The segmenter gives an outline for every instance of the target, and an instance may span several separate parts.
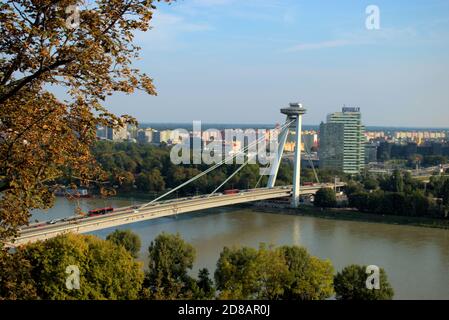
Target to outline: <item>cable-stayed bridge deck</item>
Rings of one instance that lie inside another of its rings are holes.
[[[104,215],[92,217],[87,217],[72,221],[61,221],[54,224],[36,225],[31,225],[21,229],[19,237],[15,239],[14,243],[9,243],[6,245],[14,247],[19,245],[46,239],[52,238],[58,235],[70,232],[77,233],[84,233],[107,228],[148,220],[219,207],[264,200],[287,197],[291,197],[292,187],[287,185],[286,187],[262,188],[241,191],[234,194],[217,194],[210,196],[207,195],[187,198],[174,199],[166,201],[155,202],[148,206],[140,208],[130,207],[117,208],[112,212]],[[341,183],[336,185],[332,184],[322,184],[311,186],[305,186],[301,187],[301,195],[315,194],[320,188],[332,188],[345,186]]]

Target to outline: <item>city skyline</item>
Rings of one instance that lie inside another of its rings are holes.
[[[449,89],[449,0],[375,0],[306,1],[302,0],[199,0],[29,1],[7,0],[0,5],[0,247],[0,299],[18,310],[13,301],[92,300],[135,301],[157,311],[162,300],[161,312],[171,318],[258,317],[297,313],[299,303],[308,301],[419,300],[449,300]]]
[[[445,127],[427,126],[399,126],[371,125],[367,125],[366,128],[372,131],[394,130],[413,131],[440,130],[445,131],[449,130],[449,125]],[[262,128],[269,127],[273,127],[281,121],[276,121],[272,123],[267,122],[265,123],[256,122],[252,123],[248,122],[241,122],[235,121],[233,122],[202,122],[202,124],[208,127],[213,125],[218,126],[240,126],[243,128],[248,126],[252,127],[256,126],[260,126]],[[150,126],[154,126],[166,128],[170,128],[177,125],[183,128],[187,126],[192,126],[192,122],[179,122],[159,121],[155,122],[147,121],[149,122],[137,120],[140,126],[145,127]],[[321,122],[325,122],[325,118],[319,123],[313,124],[305,123],[303,126],[307,128],[311,128],[318,129]]]
[[[304,120],[305,124],[318,124],[325,119],[325,115],[344,105],[361,107],[366,126],[428,127],[447,127],[449,93],[445,88],[449,75],[447,32],[449,24],[448,14],[449,3],[442,1],[375,2],[380,11],[380,30],[367,30],[365,26],[367,2],[357,3],[346,1],[338,4],[277,1],[268,2],[220,0],[211,1],[197,0],[174,3],[170,5],[159,4],[152,23],[153,29],[144,35],[139,33],[136,39],[142,47],[142,58],[135,63],[153,78],[159,95],[153,98],[137,92],[129,96],[117,94],[106,100],[106,105],[116,114],[128,113],[144,122],[188,122],[195,119],[210,123],[225,122],[269,123],[272,118],[282,121],[276,110],[287,102],[300,101],[310,110]]]

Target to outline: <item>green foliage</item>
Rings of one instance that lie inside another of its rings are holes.
[[[429,155],[423,157],[423,162],[421,163],[425,166],[435,166],[448,163],[448,157],[440,155]]]
[[[170,158],[170,148],[165,146],[156,146],[148,144],[139,144],[128,142],[122,142],[98,141],[93,148],[93,153],[97,160],[108,174],[110,182],[117,187],[119,191],[130,191],[135,190],[145,192],[158,192],[175,187],[210,167],[206,164],[176,165],[172,164]],[[209,193],[218,186],[240,166],[238,165],[226,165],[218,168],[211,173],[186,186],[180,191],[180,195],[199,193]],[[259,180],[259,164],[249,164],[239,171],[222,189],[234,188],[245,189],[254,188]],[[292,185],[293,169],[292,164],[288,161],[283,161],[280,166],[277,178],[276,185]],[[344,182],[348,178],[340,172],[316,169],[320,182],[333,182],[336,175]],[[304,168],[302,172],[303,182],[316,182],[315,174],[312,169]],[[266,179],[262,179],[259,186],[266,184]]]
[[[370,193],[366,192],[362,192],[354,194],[349,197],[349,205],[354,208],[356,208],[360,211],[382,214],[406,216],[423,216],[434,215],[434,205],[430,198],[420,191],[415,191],[409,194],[394,192],[384,192],[380,190]]]
[[[318,207],[325,208],[331,208],[336,206],[337,204],[336,195],[334,190],[329,188],[320,188],[315,195],[314,205]]]
[[[428,186],[428,188],[432,194],[436,197],[441,198],[444,206],[449,206],[449,177],[443,176],[444,177],[435,176],[430,178],[430,182]]]
[[[136,248],[134,235],[127,232],[115,230],[105,241],[93,236],[69,234],[19,248],[14,254],[0,251],[0,299],[199,299],[219,299],[310,300],[320,300],[330,298],[336,292],[337,299],[360,299],[367,300],[392,299],[394,293],[384,270],[380,268],[380,290],[367,290],[366,285],[367,274],[364,266],[352,265],[345,268],[335,276],[331,262],[310,255],[305,248],[295,246],[269,247],[263,244],[257,249],[245,247],[239,248],[224,248],[220,255],[214,275],[216,286],[210,277],[207,269],[200,269],[196,279],[187,275],[193,266],[196,250],[179,236],[163,233],[154,239],[149,248],[149,268],[144,277],[140,263],[135,262],[129,251],[125,249],[131,242],[131,248]],[[80,290],[69,290],[66,286],[67,275],[66,268],[71,265],[79,266],[80,274]]]
[[[198,279],[196,283],[198,290],[194,297],[196,299],[207,299],[209,300],[214,298],[215,296],[215,289],[214,284],[210,277],[209,276],[209,272],[207,268],[202,268],[204,269],[200,269],[198,275]]]
[[[449,206],[449,179],[446,179],[446,180],[443,185],[441,192],[441,196],[443,200],[443,204],[446,206]]]
[[[142,192],[160,192],[177,186],[208,168],[206,164],[194,165],[175,165],[170,162],[170,148],[162,146],[158,147],[148,144],[137,144],[129,142],[114,143],[107,141],[98,141],[93,148],[93,153],[104,170],[108,172],[110,182],[117,187],[119,191],[131,191],[136,190]],[[210,192],[223,182],[226,178],[237,169],[238,165],[227,165],[214,170],[213,174],[202,177],[191,184],[180,190],[180,195],[192,194],[197,192],[204,193]],[[254,188],[259,178],[259,165],[247,165],[226,184],[223,189],[234,188],[243,189]],[[292,174],[292,168],[289,163],[285,163],[281,166],[279,184],[291,184]]]
[[[378,180],[372,177],[368,177],[363,181],[364,185],[364,188],[368,190],[375,190],[379,187],[379,183]]]
[[[395,170],[393,174],[390,179],[390,190],[387,189],[387,191],[398,192],[403,192],[404,190],[404,180],[402,175],[399,170]]]
[[[29,300],[38,298],[34,281],[31,276],[32,267],[29,261],[21,254],[14,254],[10,253],[6,250],[0,249],[0,300],[9,300],[24,299]]]
[[[191,298],[195,290],[196,283],[188,274],[188,270],[192,269],[195,256],[195,251],[192,245],[188,244],[181,238],[179,234],[174,235],[162,233],[153,240],[149,247],[149,264],[144,283],[147,298],[154,299],[166,299],[170,300],[184,298]]]
[[[257,270],[256,259],[258,253],[256,249],[245,247],[240,249],[224,247],[217,262],[217,267],[214,276],[217,289],[221,291],[220,298],[225,299],[249,299],[254,297],[256,293]]]
[[[363,186],[359,182],[353,181],[349,181],[346,186],[345,188],[345,192],[348,197],[352,195],[353,194],[359,193],[363,191]]]
[[[147,192],[156,192],[163,191],[165,188],[165,183],[163,178],[161,175],[160,171],[157,169],[152,169],[151,172],[141,172],[136,178],[136,185],[139,190]]]
[[[366,266],[354,265],[346,266],[341,272],[338,272],[334,279],[334,285],[337,299],[342,300],[391,300],[394,295],[394,291],[388,281],[386,273],[384,269],[380,268],[380,289],[367,289],[366,282],[369,275],[366,272]]]
[[[137,299],[143,282],[143,274],[140,263],[134,261],[133,257],[122,247],[93,236],[67,234],[41,242],[37,242],[18,249],[11,259],[23,262],[16,266],[16,282],[25,288],[14,287],[15,292],[8,293],[19,299],[28,299],[35,294],[35,298],[55,300],[75,299],[79,300],[92,299]],[[80,288],[71,290],[66,287],[66,282],[68,275],[65,268],[72,265],[78,267],[80,274]]]
[[[316,172],[318,176],[320,182],[325,183],[334,183],[335,179],[335,177],[337,177],[342,181],[348,181],[348,176],[341,172],[336,170],[328,169],[323,169],[319,168],[321,169],[315,169]],[[317,182],[314,176],[312,180],[309,181],[313,182]],[[307,172],[307,170],[312,171],[311,169],[306,169]]]
[[[432,177],[426,189],[423,183],[413,178],[409,172],[401,172],[397,170],[390,176],[385,175],[375,178],[371,176],[367,175],[361,180],[365,188],[357,182],[348,183],[347,190],[348,201],[350,207],[356,208],[360,211],[381,214],[407,216],[419,216],[444,217],[444,210],[438,206],[433,197],[439,197],[443,198],[444,193],[443,188],[445,181],[443,177]],[[449,199],[449,182],[447,196]],[[378,184],[379,188],[374,188]]]
[[[116,230],[107,236],[106,240],[113,242],[117,245],[122,246],[135,258],[137,258],[139,254],[141,246],[141,241],[139,236],[134,233],[130,230]]]
[[[288,185],[292,184],[293,176],[293,168],[289,162],[285,161],[282,161],[278,171],[278,174],[276,180],[276,185]]]
[[[391,176],[381,176],[379,179],[379,184],[381,189],[388,192],[404,192],[409,193],[416,190],[423,188],[423,184],[413,178],[409,172],[402,172],[396,169]]]
[[[279,249],[287,264],[290,275],[290,281],[289,285],[285,290],[282,298],[289,300],[317,300],[329,298],[333,293],[333,266],[329,260],[321,260],[309,254],[305,248],[296,246],[284,246]]]
[[[217,268],[215,272],[215,279],[217,288],[220,292],[220,299],[294,299],[298,300],[321,299],[329,297],[333,291],[332,285],[333,269],[330,263],[310,256],[305,249],[297,247],[283,247],[276,249],[261,245],[259,250],[245,247],[241,248],[224,248],[217,263]]]

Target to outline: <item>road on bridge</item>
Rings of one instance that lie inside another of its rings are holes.
[[[117,208],[112,212],[99,216],[68,220],[62,220],[53,224],[45,223],[33,224],[20,230],[19,237],[6,245],[12,247],[40,240],[45,240],[67,232],[83,233],[127,224],[185,213],[203,210],[211,208],[226,206],[243,203],[286,197],[290,196],[292,191],[292,186],[283,186],[285,187],[265,188],[243,190],[238,193],[232,194],[215,194],[211,196],[206,195],[187,198],[182,198],[152,203],[147,206],[137,206]],[[312,186],[303,186],[300,193],[303,195],[316,193],[321,188],[331,188],[344,186],[343,182],[336,185],[332,184],[319,184]]]

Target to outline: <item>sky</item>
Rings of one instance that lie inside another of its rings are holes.
[[[142,47],[141,58],[135,65],[153,78],[158,93],[156,97],[140,93],[129,95],[115,94],[105,102],[108,107],[115,114],[131,114],[140,122],[191,122],[195,120],[212,123],[277,123],[284,119],[278,110],[292,102],[301,102],[307,110],[304,120],[305,124],[315,125],[325,120],[326,114],[340,110],[343,105],[360,107],[365,125],[416,127],[449,127],[449,0],[373,0],[369,1],[345,0],[333,1],[319,0],[179,0],[171,4],[158,4],[150,32],[136,34],[136,41]],[[365,11],[370,4],[379,8],[379,29],[368,29],[365,24],[369,15]]]

